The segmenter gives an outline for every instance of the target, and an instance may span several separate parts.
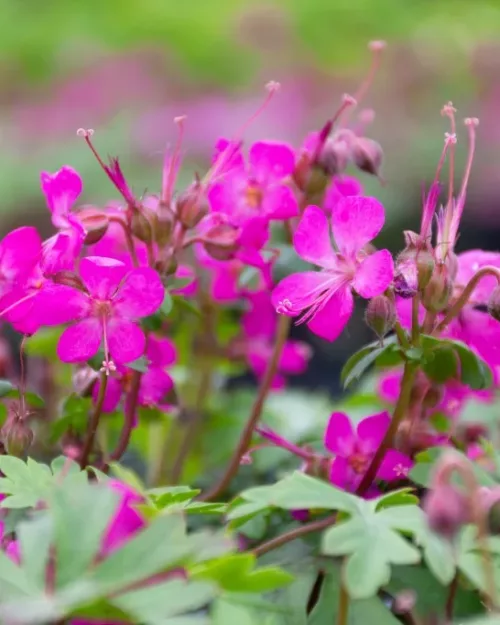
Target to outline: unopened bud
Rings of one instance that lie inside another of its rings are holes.
[[[150,211],[144,207],[139,208],[132,208],[131,231],[136,238],[145,243],[152,243],[153,231],[151,223]]]
[[[373,140],[363,137],[356,137],[351,147],[351,153],[353,161],[360,170],[376,176],[378,176],[381,168],[383,157],[383,152],[380,144]]]
[[[394,280],[394,293],[404,299],[412,299],[418,292],[418,279],[416,266],[413,261],[407,261],[403,262],[397,262],[396,265]]]
[[[158,245],[160,249],[168,245],[171,241],[174,224],[174,216],[170,209],[161,207],[161,204],[157,211],[151,217],[151,221],[153,229],[153,234],[154,242]]]
[[[489,313],[495,320],[500,321],[500,286],[496,286],[493,290],[491,294],[488,302],[487,307]]]
[[[422,301],[423,306],[431,313],[439,313],[446,309],[451,299],[453,286],[448,274],[448,271],[445,265],[437,265],[434,270],[431,279],[423,292]]]
[[[68,271],[61,271],[52,275],[51,279],[54,283],[71,287],[77,289],[81,291],[87,291],[86,287],[79,275],[74,272]]]
[[[454,538],[463,525],[467,524],[470,520],[470,505],[469,498],[456,487],[449,484],[440,484],[428,492],[425,497],[423,503],[423,507],[428,519],[429,527],[437,534],[449,540]]]
[[[371,299],[368,304],[365,313],[365,320],[368,327],[374,331],[377,336],[381,339],[394,327],[396,320],[396,313],[394,304],[389,297],[382,294]]]
[[[426,392],[424,396],[422,404],[424,408],[435,408],[439,404],[443,397],[443,389],[438,385],[432,385]]]
[[[160,260],[155,263],[155,268],[162,278],[174,275],[176,273],[178,266],[178,260],[174,257],[172,257],[167,260]]]
[[[204,247],[208,254],[217,260],[229,260],[233,258],[238,247],[237,242],[239,235],[238,229],[228,224],[219,224],[209,229],[204,235]]]
[[[419,291],[423,291],[429,283],[431,279],[435,265],[434,257],[432,253],[421,240],[418,234],[411,231],[405,231],[404,236],[406,244],[405,248],[398,257],[397,265],[402,267],[407,266],[414,265],[417,279],[417,287]]]
[[[34,436],[32,429],[25,423],[24,419],[16,418],[10,420],[9,419],[3,427],[1,432],[4,445],[8,454],[12,456],[21,457],[25,456],[33,442]]]
[[[185,191],[177,198],[177,211],[179,219],[185,228],[190,229],[195,227],[209,212],[209,208],[203,193],[203,188],[200,182],[196,182]]]
[[[344,172],[349,162],[351,154],[351,145],[350,147],[352,132],[348,135],[344,134],[327,139],[318,156],[316,164],[324,171],[326,175],[330,177]]]
[[[109,219],[107,215],[93,208],[84,208],[78,212],[78,219],[86,232],[84,241],[85,245],[93,245],[100,241],[107,231],[109,224]]]

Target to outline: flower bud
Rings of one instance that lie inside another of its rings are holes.
[[[429,387],[424,396],[422,404],[424,408],[435,408],[439,404],[443,397],[443,387],[434,384]]]
[[[174,257],[172,257],[167,260],[160,260],[155,263],[155,268],[156,270],[162,278],[174,275],[176,273],[178,266],[178,260]]]
[[[180,221],[187,230],[193,228],[209,213],[209,208],[204,196],[202,184],[197,181],[179,196],[177,200],[177,213]]]
[[[350,146],[350,139],[348,140],[343,135],[339,137],[334,137],[327,139],[317,158],[316,165],[320,167],[327,176],[331,177],[344,172],[349,162],[351,153]]]
[[[419,291],[423,291],[430,281],[435,265],[434,258],[432,252],[423,245],[416,234],[410,231],[405,231],[406,248],[402,251],[398,257],[397,265],[400,267],[409,267],[414,264],[417,281],[417,287]]]
[[[79,275],[74,272],[70,271],[61,271],[56,273],[51,276],[52,281],[57,284],[69,286],[73,288],[77,289],[81,291],[87,291],[86,287]]]
[[[171,210],[160,201],[156,211],[151,216],[151,223],[152,225],[154,242],[161,248],[163,248],[169,244],[171,240],[175,218]]]
[[[107,215],[93,208],[89,207],[88,208],[84,208],[78,212],[77,216],[85,231],[84,245],[93,245],[100,241],[107,231],[109,224],[109,219]]]
[[[136,238],[145,243],[152,243],[153,231],[151,223],[152,220],[149,215],[150,211],[144,207],[138,208],[133,207],[132,210],[131,229],[132,233]]]
[[[451,540],[454,538],[463,525],[467,524],[470,520],[470,505],[469,498],[456,487],[449,484],[441,484],[426,493],[423,503],[423,509],[427,515],[429,526],[434,532],[444,538]]]
[[[381,339],[394,327],[396,320],[396,313],[394,304],[389,297],[382,294],[371,299],[368,304],[365,313],[365,320],[368,327],[374,331],[377,336]]]
[[[396,266],[394,280],[394,293],[404,299],[412,299],[418,292],[418,281],[416,267],[413,262],[408,262],[404,263],[397,263]]]
[[[489,313],[495,320],[500,321],[500,286],[496,286],[493,290],[491,294],[488,302],[487,307]]]
[[[383,156],[382,148],[376,141],[363,137],[356,137],[352,144],[351,149],[352,158],[355,164],[360,170],[373,175],[378,176],[382,164]]]
[[[453,286],[448,274],[448,271],[445,265],[436,265],[430,281],[423,292],[422,299],[423,306],[431,313],[439,313],[446,309],[451,298]]]
[[[13,419],[9,419],[3,427],[1,431],[2,439],[7,452],[10,456],[23,457],[27,452],[33,443],[34,435],[32,429],[25,423],[24,419],[14,417]]]
[[[210,228],[204,235],[204,247],[208,254],[217,260],[229,260],[233,258],[238,247],[237,242],[239,235],[238,229],[228,224],[219,224]]]

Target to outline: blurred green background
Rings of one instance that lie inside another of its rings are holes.
[[[444,102],[452,99],[461,117],[473,115],[481,118],[478,157],[472,180],[472,196],[480,199],[483,212],[495,219],[494,199],[499,177],[496,161],[500,140],[497,100],[500,96],[500,0],[269,0],[105,0],[0,0],[0,123],[1,137],[0,190],[4,228],[29,220],[44,220],[47,216],[39,191],[39,172],[69,164],[80,170],[85,182],[84,202],[103,202],[114,198],[114,192],[76,132],[77,127],[95,128],[95,143],[101,152],[119,155],[136,192],[158,189],[163,149],[175,140],[174,116],[187,114],[185,150],[187,175],[204,166],[216,138],[233,133],[263,99],[263,85],[271,78],[283,84],[280,93],[249,130],[247,137],[287,139],[298,147],[305,133],[318,127],[336,107],[341,93],[354,90],[369,67],[368,40],[385,39],[389,43],[382,70],[365,103],[377,111],[368,133],[383,144],[385,150],[384,187],[371,180],[363,181],[384,200],[394,226],[416,219],[422,182],[430,180],[440,153],[446,125],[439,113]],[[464,134],[458,150],[463,163],[466,142]]]

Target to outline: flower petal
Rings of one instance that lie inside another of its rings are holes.
[[[267,290],[249,294],[248,298],[251,308],[243,314],[242,321],[243,330],[247,338],[258,337],[265,337],[271,339],[274,337],[277,321],[277,314],[272,304],[270,296]]]
[[[331,464],[330,471],[329,479],[332,484],[341,488],[348,487],[352,479],[352,472],[350,468],[347,460],[343,457],[337,456]]]
[[[356,436],[349,418],[345,413],[339,412],[334,412],[330,417],[324,436],[324,444],[327,449],[340,457],[347,458],[352,452],[356,442]]]
[[[19,276],[25,276],[30,273],[33,268],[40,258],[42,250],[42,243],[39,235],[36,229],[32,227],[21,227],[12,231],[5,236],[0,243],[0,265],[2,277],[0,282],[4,282],[5,278],[10,279]]]
[[[357,426],[357,434],[359,439],[365,453],[375,451],[380,445],[389,427],[391,420],[391,418],[387,410],[378,414],[363,419]]]
[[[282,220],[297,216],[299,212],[297,200],[292,190],[288,187],[284,185],[277,185],[268,188],[265,192],[262,204],[262,213],[271,219]]]
[[[392,282],[394,275],[394,265],[392,256],[389,251],[384,249],[374,253],[366,257],[359,267],[353,280],[352,285],[356,292],[363,297],[368,298],[374,297],[383,293]]]
[[[281,179],[289,175],[293,172],[295,164],[295,157],[294,150],[288,145],[284,143],[263,141],[254,143],[250,149],[249,154],[249,160],[251,168],[251,174],[261,183],[270,180],[274,180]]]
[[[98,351],[101,343],[102,335],[102,326],[99,320],[94,317],[89,317],[67,328],[62,334],[59,340],[57,348],[57,353],[62,362],[73,363],[85,362],[94,356]]]
[[[349,287],[345,287],[337,290],[307,324],[310,330],[319,336],[329,341],[333,341],[342,333],[352,314],[354,305],[352,293]]]
[[[290,340],[285,343],[279,363],[279,369],[282,373],[289,374],[301,374],[306,370],[310,359],[312,355],[312,349],[308,344],[302,341]]]
[[[105,300],[110,298],[114,293],[127,273],[128,270],[125,264],[118,260],[110,258],[98,256],[90,256],[82,259],[79,268],[80,274],[91,295],[95,298]]]
[[[337,203],[345,196],[356,196],[362,194],[362,187],[360,182],[355,178],[347,176],[340,177],[335,177],[326,192],[323,203],[323,208],[329,213],[333,210]]]
[[[332,228],[335,240],[339,249],[344,255],[352,256],[378,235],[385,221],[384,207],[379,201],[372,197],[356,196],[348,196],[340,198],[332,210]]]
[[[127,276],[113,299],[114,309],[120,316],[131,318],[138,318],[150,315],[157,311],[163,302],[165,295],[165,289],[157,272],[149,267],[133,269]]]
[[[63,324],[83,318],[89,313],[91,304],[88,296],[84,293],[74,288],[64,285],[56,284],[46,280],[36,297],[36,306],[32,314],[37,320],[40,325],[50,326],[54,326]]]
[[[41,187],[47,201],[48,206],[52,214],[52,223],[56,228],[67,227],[67,221],[65,217],[70,209],[82,191],[82,180],[79,174],[72,167],[65,166],[53,174],[46,172],[41,172]]]
[[[142,356],[145,350],[146,340],[142,330],[137,324],[122,318],[116,317],[109,320],[106,327],[107,333],[107,340],[110,354],[113,361],[118,364],[127,363],[131,362]]]
[[[331,281],[331,277],[327,274],[320,272],[308,271],[299,273],[292,274],[280,281],[273,291],[271,296],[273,305],[278,313],[290,316],[296,316],[306,309],[313,305],[320,295],[326,291]]]
[[[174,383],[170,375],[169,375],[161,369],[153,367],[143,374],[139,391],[139,402],[141,405],[148,406],[162,404],[165,397],[173,387]]]
[[[406,478],[413,465],[412,460],[404,454],[396,450],[388,450],[383,459],[380,467],[377,473],[377,478],[388,482],[402,480]]]
[[[157,367],[164,367],[172,365],[177,361],[177,350],[175,344],[170,340],[166,338],[158,338],[152,335],[148,336],[148,341],[146,355],[152,366]]]
[[[334,252],[330,236],[330,227],[327,218],[324,213],[320,208],[311,205],[306,208],[294,234],[293,239],[294,248],[299,256],[308,262],[327,268],[335,266],[337,258],[337,256]]]

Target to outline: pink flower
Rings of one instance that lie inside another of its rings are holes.
[[[247,296],[251,305],[251,309],[243,315],[242,322],[245,339],[245,352],[247,360],[255,375],[259,378],[264,375],[273,350],[277,326],[277,316],[272,306],[269,294],[264,291]],[[278,365],[278,372],[273,381],[273,389],[283,388],[285,384],[284,376],[288,374],[297,375],[305,371],[312,353],[310,348],[305,342],[289,340],[285,343]]]
[[[46,198],[49,209],[52,215],[52,223],[60,231],[44,243],[43,256],[43,269],[45,274],[53,274],[60,271],[73,269],[76,259],[80,253],[83,243],[85,232],[83,227],[76,216],[70,210],[82,191],[82,181],[78,173],[70,167],[65,166],[53,174],[46,172],[41,172],[41,187]]]
[[[363,419],[358,425],[355,432],[348,417],[343,413],[338,412],[331,415],[325,434],[324,441],[325,447],[336,455],[331,466],[330,479],[332,483],[349,491],[354,492],[359,485],[386,433],[391,419],[387,411]],[[400,452],[392,449],[387,451],[377,474],[377,479],[390,482],[405,479],[412,465],[411,459]]]
[[[272,301],[278,313],[293,316],[300,316],[299,322],[306,322],[311,331],[331,342],[338,337],[351,317],[353,309],[353,290],[366,299],[382,294],[392,282],[394,271],[392,256],[388,250],[381,250],[369,255],[364,248],[380,231],[385,220],[383,206],[372,197],[343,197],[332,209],[332,228],[338,252],[334,251],[330,238],[328,219],[320,208],[313,206],[307,207],[294,236],[294,247],[300,257],[321,267],[323,271],[317,272],[309,271],[290,275],[279,283],[272,293]]]
[[[87,361],[96,354],[103,341],[105,355],[104,368],[112,367],[111,358],[119,364],[133,361],[143,354],[145,347],[145,335],[135,320],[151,315],[161,306],[164,296],[164,288],[157,273],[149,268],[139,268],[129,271],[124,263],[113,259],[98,257],[83,258],[80,264],[80,275],[86,290],[82,291],[70,287],[54,293],[43,299],[43,305],[39,312],[47,324],[51,324],[51,316],[56,309],[59,323],[63,317],[66,322],[76,320],[75,324],[67,328],[60,337],[57,349],[60,359],[64,362],[74,363]]]
[[[284,179],[292,174],[295,164],[295,157],[293,149],[285,143],[265,142],[256,142],[249,150],[249,166],[245,169],[241,153],[233,150],[229,160],[223,151],[218,160],[228,159],[221,179],[212,184],[208,196],[213,211],[226,213],[236,220],[237,225],[242,225],[251,218],[260,217],[267,219],[286,219],[298,215],[298,204],[291,188],[283,183]],[[219,143],[219,148],[224,144]],[[227,145],[226,150],[231,148]]]
[[[461,291],[468,283],[481,267],[490,266],[500,268],[500,253],[477,250],[470,250],[458,255],[458,269],[455,286]],[[497,281],[495,277],[491,275],[487,275],[480,279],[469,300],[469,304],[487,304],[491,294],[497,285]]]

